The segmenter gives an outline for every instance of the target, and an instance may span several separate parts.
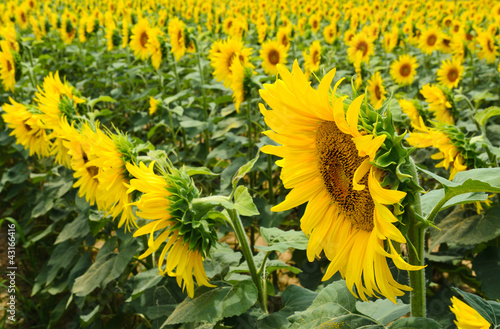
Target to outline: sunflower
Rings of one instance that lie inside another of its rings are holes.
[[[131,32],[130,43],[129,45],[130,49],[134,51],[134,55],[138,58],[144,60],[148,57],[148,50],[147,45],[149,37],[148,32],[150,29],[149,21],[146,19],[142,19],[132,28]]]
[[[162,61],[163,56],[162,52],[163,32],[157,27],[148,30],[148,39],[147,48],[149,53],[151,57],[152,64],[155,69],[158,70]]]
[[[415,104],[415,102],[402,99],[401,98],[398,102],[400,106],[403,113],[407,114],[410,119],[411,124],[414,128],[420,126],[420,114]]]
[[[74,172],[73,176],[77,180],[73,185],[74,188],[79,187],[78,197],[85,197],[86,201],[91,205],[95,204],[98,192],[99,182],[97,176],[99,173],[99,168],[88,163],[96,158],[92,150],[93,145],[97,144],[99,135],[87,124],[83,124],[79,132],[72,123],[71,125],[67,120],[61,120],[61,130],[60,137],[63,141],[63,144],[71,158],[71,167]],[[96,130],[100,129],[96,126]]]
[[[150,97],[149,104],[150,105],[149,110],[149,115],[151,116],[156,112],[158,108],[158,104],[161,102],[152,97]]]
[[[479,33],[477,40],[481,46],[481,50],[478,52],[478,56],[482,59],[486,59],[487,63],[494,63],[498,55],[498,47],[495,43],[495,39],[494,38],[491,34],[487,32],[482,32],[484,33]]]
[[[159,257],[158,266],[161,274],[176,277],[178,285],[187,290],[187,294],[192,298],[194,294],[194,287],[193,274],[199,285],[215,287],[209,283],[202,262],[212,242],[212,236],[205,231],[209,226],[200,225],[194,229],[195,223],[187,224],[180,219],[175,217],[176,209],[179,205],[177,192],[190,193],[195,196],[200,193],[192,186],[189,178],[184,173],[174,170],[173,174],[164,173],[160,176],[154,173],[154,162],[147,166],[141,162],[138,166],[130,163],[126,163],[126,169],[134,178],[130,180],[129,193],[136,191],[144,193],[139,200],[133,203],[139,208],[138,216],[152,221],[141,227],[134,233],[134,237],[149,234],[148,249],[139,258],[145,258],[160,248],[162,243],[166,242]],[[156,232],[161,233],[154,239]],[[165,268],[162,267],[166,260]],[[179,189],[185,187],[184,191]]]
[[[277,41],[271,40],[267,40],[262,46],[260,53],[262,60],[262,67],[264,70],[264,72],[270,75],[276,75],[277,71],[276,65],[279,64],[283,64],[283,65],[287,63],[287,52],[284,46]]]
[[[318,71],[319,69],[321,58],[321,47],[320,43],[317,39],[316,41],[313,41],[308,50],[308,52],[303,52],[304,59],[306,70],[309,73]]]
[[[455,314],[457,320],[454,322],[458,329],[487,329],[491,327],[491,324],[487,321],[474,309],[468,305],[457,298],[452,296],[451,300],[452,304],[449,309]]]
[[[319,16],[320,15],[311,15],[309,19],[309,24],[311,28],[311,30],[315,33],[317,33],[319,30],[321,26],[321,20]]]
[[[349,47],[347,51],[350,62],[354,62],[355,56],[357,52],[361,52],[362,56],[361,58],[363,62],[368,62],[370,57],[370,56],[374,54],[374,46],[370,39],[363,33],[359,33],[354,36],[349,43]]]
[[[423,148],[432,147],[438,149],[438,152],[432,155],[431,158],[435,160],[443,160],[435,166],[436,168],[443,167],[447,170],[451,167],[450,174],[450,181],[459,172],[467,169],[467,163],[459,149],[456,145],[457,141],[453,138],[451,131],[454,133],[459,133],[454,126],[434,122],[435,128],[430,128],[425,125],[421,117],[419,127],[413,127],[416,129],[407,138],[408,143],[412,146]],[[463,133],[461,137],[463,140]]]
[[[456,58],[445,60],[442,63],[441,67],[437,70],[438,80],[440,84],[451,89],[457,87],[462,77],[464,69],[462,65],[461,61]]]
[[[394,49],[397,44],[398,40],[398,28],[393,26],[393,30],[390,32],[385,32],[384,34],[382,46],[386,53],[390,53]]]
[[[392,63],[390,67],[390,74],[393,80],[399,85],[409,85],[413,83],[416,74],[416,70],[418,67],[417,61],[415,57],[408,54],[404,54],[399,56],[399,58]]]
[[[336,24],[332,23],[328,25],[323,29],[323,34],[325,41],[329,44],[333,44],[337,36],[337,32],[338,33]]]
[[[241,39],[228,38],[227,40],[223,41],[219,44],[219,52],[214,52],[212,57],[213,61],[212,65],[214,68],[213,74],[217,81],[222,81],[225,87],[230,87],[232,80],[232,75],[231,66],[234,60],[239,60],[244,67],[253,67],[250,62],[250,58],[252,51],[252,49],[244,47]]]
[[[419,47],[422,51],[424,53],[429,55],[434,51],[439,49],[441,34],[438,28],[434,27],[432,27],[422,32],[421,36],[419,38]]]
[[[382,105],[383,102],[386,98],[387,93],[383,85],[383,80],[380,74],[380,72],[376,72],[368,81],[367,91],[370,99],[370,103],[375,109],[379,109]]]
[[[129,24],[126,19],[123,19],[122,22],[121,34],[122,38],[122,48],[124,48],[128,45],[131,31],[130,30]]]
[[[7,41],[3,40],[0,43],[1,50],[0,55],[0,77],[2,81],[3,86],[6,91],[14,92],[16,81],[16,68],[14,56],[12,51],[9,46]]]
[[[323,251],[331,262],[325,274],[324,281],[338,271],[346,279],[347,287],[353,292],[354,285],[360,298],[366,300],[367,296],[382,295],[395,302],[395,297],[403,295],[402,291],[411,289],[395,281],[388,266],[387,257],[391,258],[399,269],[416,270],[421,268],[406,263],[395,249],[392,242],[405,243],[405,239],[393,223],[398,221],[388,206],[399,203],[406,196],[405,192],[383,188],[381,184],[383,172],[371,164],[375,159],[377,152],[386,139],[386,134],[376,135],[358,131],[358,118],[364,95],[355,99],[344,113],[344,97],[335,96],[339,81],[330,95],[329,90],[336,70],[331,71],[321,80],[318,90],[312,89],[306,76],[295,62],[291,73],[283,66],[278,66],[280,80],[272,85],[266,84],[260,92],[262,97],[274,110],[268,110],[260,103],[260,108],[266,123],[273,130],[265,131],[266,135],[282,146],[264,146],[261,151],[284,158],[276,162],[282,167],[281,178],[285,187],[292,190],[282,203],[272,208],[273,211],[283,211],[308,202],[304,215],[301,219],[301,228],[309,238],[307,255],[310,262]]]
[[[76,36],[77,31],[76,30],[74,26],[75,26],[71,18],[69,12],[67,15],[63,15],[62,20],[60,31],[62,41],[66,44],[71,44]]]
[[[22,30],[26,30],[29,26],[29,21],[28,14],[26,6],[22,5],[20,6],[16,6],[15,14],[16,22],[18,25]]]
[[[285,28],[279,28],[277,34],[277,40],[285,47],[286,51],[288,51],[291,45],[290,40],[289,33],[287,29]]]
[[[170,42],[172,46],[171,52],[175,55],[176,60],[179,61],[182,56],[186,53],[185,26],[184,22],[182,22],[179,18],[175,17],[169,21],[168,28],[168,33],[170,38]]]
[[[438,86],[434,86],[431,84],[427,84],[422,87],[420,92],[424,97],[426,102],[429,103],[429,110],[433,113],[436,120],[440,122],[452,125],[454,124],[454,118],[452,114],[449,109],[452,109],[452,106],[446,95]]]
[[[30,156],[34,154],[38,156],[48,157],[50,153],[50,141],[48,141],[47,135],[45,129],[43,129],[39,119],[39,115],[24,105],[16,102],[11,98],[10,99],[11,104],[3,104],[3,110],[6,111],[2,115],[4,121],[11,130],[14,130],[9,134],[16,137],[16,144],[22,145],[25,149],[29,151]]]

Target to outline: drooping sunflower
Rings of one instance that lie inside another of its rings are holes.
[[[452,305],[449,309],[455,314],[456,318],[454,321],[458,329],[489,329],[492,325],[487,321],[474,309],[468,305],[455,297],[451,297]]]
[[[461,62],[458,58],[451,58],[453,59],[443,60],[441,67],[437,70],[438,80],[440,84],[451,89],[457,87],[462,77],[464,70],[463,66]]]
[[[25,105],[18,103],[11,98],[10,99],[11,104],[4,104],[2,109],[6,112],[2,116],[4,121],[11,130],[13,131],[9,134],[16,137],[16,144],[22,145],[25,149],[29,151],[30,156],[35,154],[39,157],[49,157],[51,144],[47,137],[47,133],[42,127],[38,114],[33,109],[29,109]]]
[[[424,53],[429,55],[434,51],[439,49],[440,41],[441,37],[441,33],[437,27],[432,27],[422,32],[421,36],[419,38],[419,47],[422,51]]]
[[[171,53],[173,53],[178,62],[182,56],[183,57],[187,50],[186,46],[185,33],[185,24],[178,17],[174,17],[169,21],[168,28],[168,32],[170,39],[171,47],[172,45]]]
[[[149,104],[150,105],[149,110],[149,115],[151,116],[156,112],[158,108],[158,104],[161,102],[152,97],[150,97]]]
[[[16,81],[16,68],[14,56],[12,51],[9,46],[7,41],[3,40],[0,43],[1,50],[0,55],[0,77],[2,81],[3,86],[6,91],[14,92]]]
[[[319,68],[321,60],[321,46],[320,42],[318,40],[314,41],[313,41],[308,50],[308,52],[303,52],[304,59],[305,65],[307,72],[315,72],[319,70]]]
[[[148,50],[147,45],[149,37],[148,34],[150,27],[149,21],[146,19],[142,19],[131,29],[131,34],[129,46],[132,51],[134,51],[134,55],[138,58],[144,60],[148,57]]]
[[[306,210],[301,220],[301,228],[309,238],[307,256],[311,261],[323,251],[331,262],[323,279],[328,279],[338,270],[346,280],[347,286],[353,293],[354,285],[360,298],[366,300],[366,296],[382,295],[395,302],[395,297],[403,294],[402,290],[411,290],[395,281],[388,267],[387,258],[391,258],[399,269],[416,270],[421,268],[406,263],[395,249],[392,242],[405,243],[405,239],[393,223],[398,221],[389,207],[402,201],[407,195],[403,192],[381,187],[383,172],[372,164],[376,159],[377,152],[388,136],[358,129],[358,123],[363,96],[355,98],[344,113],[344,97],[335,96],[337,84],[332,94],[328,93],[336,70],[331,71],[321,80],[318,90],[312,89],[306,76],[295,62],[291,73],[283,66],[278,66],[280,80],[271,85],[266,84],[260,94],[273,110],[267,110],[261,103],[260,108],[270,129],[264,133],[281,146],[268,145],[261,148],[263,152],[281,157],[277,164],[282,167],[281,178],[286,189],[292,189],[283,202],[271,209],[275,211],[283,211],[307,202]]]
[[[414,102],[403,99],[399,99],[398,102],[400,106],[403,113],[407,114],[410,119],[410,122],[413,127],[418,127],[420,124],[420,114]]]
[[[391,64],[390,69],[390,74],[393,80],[399,85],[403,86],[412,84],[415,78],[416,72],[418,65],[417,61],[415,57],[408,54],[403,54],[396,60]]]
[[[355,35],[349,43],[349,47],[347,51],[348,53],[348,57],[351,62],[355,62],[354,61],[356,57],[356,53],[359,52],[363,55],[361,58],[363,62],[368,62],[370,57],[374,52],[374,46],[371,40],[363,33],[360,33]]]
[[[283,64],[283,65],[287,63],[287,52],[284,46],[277,41],[273,40],[269,40],[262,44],[262,48],[260,51],[260,56],[262,59],[262,67],[264,70],[264,72],[270,75],[276,75],[277,71],[276,65],[279,64]]]
[[[232,81],[230,87],[233,92],[233,101],[235,105],[236,110],[239,114],[241,104],[245,99],[247,95],[247,89],[251,79],[251,77],[254,73],[251,67],[244,67],[240,61],[237,60],[232,63],[231,67],[232,75]]]
[[[138,216],[151,221],[151,222],[141,227],[134,233],[134,237],[149,234],[148,249],[138,258],[143,259],[159,249],[162,243],[166,242],[159,257],[158,267],[161,275],[167,274],[172,277],[176,277],[178,285],[187,290],[188,296],[194,297],[194,287],[193,274],[198,284],[213,287],[209,282],[202,263],[215,239],[209,230],[210,226],[206,222],[202,226],[200,222],[185,223],[179,218],[185,210],[180,208],[182,203],[178,195],[187,197],[183,201],[198,197],[199,193],[185,173],[174,169],[172,173],[163,173],[157,176],[154,171],[154,162],[147,166],[142,162],[138,165],[126,163],[126,169],[134,178],[130,180],[129,193],[137,190],[143,193],[139,200],[133,203],[139,208]],[[157,232],[161,234],[155,238]]]
[[[383,85],[383,80],[379,72],[377,72],[372,75],[371,79],[368,80],[368,84],[367,88],[369,95],[370,103],[375,109],[379,109],[382,105],[383,102],[386,98],[387,93]]]

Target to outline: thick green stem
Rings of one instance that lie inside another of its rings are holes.
[[[235,234],[241,247],[242,252],[247,262],[252,279],[258,290],[258,296],[259,303],[264,312],[267,312],[267,296],[264,292],[264,288],[262,279],[257,270],[254,260],[253,255],[250,248],[249,241],[245,233],[243,225],[238,214],[236,210],[232,210],[228,209],[228,211]]]
[[[409,264],[416,266],[424,266],[425,227],[417,217],[422,215],[421,200],[419,191],[414,191],[412,203],[407,206],[407,211],[404,212],[409,218],[409,225],[408,238],[413,247],[409,246],[408,249]],[[425,275],[424,268],[416,271],[409,271],[409,275],[410,287],[413,289],[410,296],[411,310],[411,316],[416,317],[426,317],[426,298]],[[410,159],[411,164],[410,169],[414,181],[418,186],[418,178],[416,168],[414,162]]]

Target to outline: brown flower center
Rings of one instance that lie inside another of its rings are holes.
[[[97,167],[93,166],[86,166],[86,169],[91,178],[93,178],[97,183],[98,181],[98,180],[95,176],[99,173],[99,169]],[[85,151],[84,151],[82,147],[82,158],[84,162],[85,166],[87,164],[89,160],[87,155]]]
[[[427,42],[428,46],[434,46],[437,40],[437,36],[433,34],[432,33],[429,37],[428,35]]]
[[[447,77],[450,82],[453,82],[457,80],[459,76],[458,71],[456,68],[451,68],[448,72]]]
[[[318,24],[318,22],[317,21],[313,21],[312,28],[315,29],[317,28]]]
[[[317,64],[320,60],[320,56],[319,51],[315,50],[314,51],[312,56],[313,64]]]
[[[7,71],[10,72],[13,68],[13,66],[10,60],[7,60]]]
[[[381,98],[381,93],[380,86],[377,84],[374,89],[374,92],[377,99],[380,100]]]
[[[363,55],[363,57],[365,57],[368,51],[368,43],[367,45],[366,41],[360,41],[357,45],[356,47],[357,51],[361,51]]]
[[[358,152],[351,136],[340,131],[337,127],[336,123],[331,121],[326,121],[320,124],[316,133],[316,157],[320,173],[325,187],[333,202],[338,206],[340,211],[345,218],[351,222],[354,228],[358,228],[370,232],[374,228],[373,219],[374,204],[369,191],[367,187],[359,192],[353,189],[353,179],[356,169],[360,166],[364,159],[358,156]],[[367,174],[359,183],[367,186]]]
[[[490,52],[494,52],[493,46],[492,44],[492,40],[490,39],[487,40],[487,45],[488,49]]]
[[[141,34],[140,38],[140,42],[142,47],[145,48],[147,44],[149,38],[146,31],[143,31]]]
[[[273,49],[269,52],[268,57],[268,59],[271,64],[274,65],[278,64],[280,59],[280,55],[278,51],[274,49]]]
[[[401,76],[406,77],[410,75],[411,71],[411,65],[406,63],[401,66],[399,71]]]

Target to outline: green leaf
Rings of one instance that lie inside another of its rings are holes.
[[[295,274],[298,274],[302,272],[302,270],[296,267],[292,266],[289,265],[282,261],[278,259],[274,260],[271,260],[266,263],[266,270],[268,274],[269,274],[277,270],[286,270],[291,272]]]
[[[185,166],[186,171],[189,176],[198,175],[196,174],[213,176],[218,176],[218,174],[214,173],[209,169],[206,167],[195,167]]]
[[[263,329],[286,329],[291,323],[286,319],[296,312],[303,311],[309,307],[317,296],[317,293],[296,285],[288,285],[282,293],[281,297],[282,305],[281,309],[277,312],[266,315],[258,320],[256,324],[256,328]]]
[[[446,194],[452,192],[456,195],[469,192],[489,192],[496,193],[500,192],[500,168],[487,168],[473,169],[457,173],[452,181],[448,180],[429,171],[419,168],[419,170],[427,174],[442,184],[445,188]]]
[[[94,263],[84,274],[76,279],[71,292],[77,296],[85,296],[91,293],[95,289],[99,287],[104,288],[107,284],[121,275],[138,249],[137,245],[133,239],[131,239],[119,249],[119,253],[110,252],[109,249],[114,247],[110,242],[109,246],[104,245],[99,252]]]
[[[51,283],[56,277],[60,270],[69,268],[73,264],[73,260],[77,257],[78,253],[78,244],[70,241],[66,241],[58,245],[57,245],[52,254],[47,264],[47,270],[48,268],[47,277],[45,283],[47,285]]]
[[[410,304],[404,304],[401,300],[397,299],[397,304],[395,304],[391,301],[387,299],[378,299],[374,302],[364,302],[358,301],[356,304],[356,309],[361,313],[370,317],[374,319],[381,324],[386,325],[391,322],[401,317],[410,312]]]
[[[474,120],[484,128],[488,119],[494,116],[500,115],[500,107],[494,106],[493,106],[481,111],[478,111],[474,116]]]
[[[485,294],[485,296],[491,299],[500,299],[500,280],[498,280],[498,274],[500,271],[500,248],[491,246],[489,246],[479,253],[472,261],[473,269],[476,273],[478,278],[481,282],[481,289]]]
[[[257,161],[259,157],[260,153],[261,152],[258,152],[254,159],[251,160],[244,165],[239,168],[239,169],[234,176],[232,180],[233,188],[238,184],[239,180],[241,180],[246,174],[250,172]]]
[[[234,194],[234,209],[236,209],[240,215],[247,216],[254,216],[259,215],[259,211],[257,209],[249,192],[247,187],[239,185]]]
[[[219,281],[214,283],[218,287],[212,288],[201,286],[196,290],[194,300],[188,297],[179,305],[162,326],[161,328],[170,325],[192,322],[200,322],[205,321],[209,323],[214,323],[224,318],[240,315],[250,308],[257,300],[258,293],[255,285],[249,279],[231,284]]]
[[[452,290],[462,296],[466,303],[474,309],[487,321],[492,324],[496,327],[500,325],[500,303],[493,301],[488,301],[478,296],[461,290],[454,287],[452,287]]]
[[[132,283],[133,290],[130,297],[125,302],[129,302],[138,297],[147,289],[153,287],[159,283],[164,277],[159,274],[159,270],[156,268],[143,272],[139,273],[131,279]]]
[[[272,251],[285,252],[288,248],[292,248],[302,250],[306,250],[307,248],[308,239],[302,231],[297,231],[291,230],[287,231],[283,231],[277,228],[267,228],[261,227],[260,231],[264,239],[268,244],[268,246],[255,246],[255,248],[264,251]]]
[[[446,243],[450,246],[465,246],[472,247],[482,242],[486,242],[500,236],[500,207],[495,207],[487,210],[484,215],[471,214],[470,210],[457,208],[436,226],[442,230],[440,231],[431,228],[431,242],[430,251],[442,243]]]
[[[23,182],[28,179],[30,172],[26,163],[20,162],[4,171],[2,177],[0,181],[0,192],[2,191],[6,183],[9,182],[13,184],[19,184]]]
[[[111,97],[109,96],[105,96],[103,95],[96,99],[92,99],[88,101],[90,107],[92,111],[94,107],[98,102],[109,102],[114,103],[118,102]]]
[[[453,197],[449,200],[442,206],[441,210],[460,204],[466,204],[485,200],[488,198],[488,194],[481,192],[471,192],[458,195]],[[437,190],[432,190],[425,194],[421,196],[422,208],[422,212],[424,216],[427,216],[437,204],[440,200],[444,198],[445,194],[444,189],[435,189]]]
[[[302,312],[298,312],[287,318],[291,323],[290,329],[309,329],[321,327],[328,328],[357,328],[364,326],[377,325],[377,323],[367,318],[353,313],[356,312],[356,299],[346,287],[345,281],[336,281],[324,288],[319,294],[308,309]]]
[[[54,243],[54,244],[58,244],[69,239],[75,239],[80,237],[84,237],[86,235],[90,232],[88,223],[86,218],[81,214],[75,218],[71,223],[66,224]]]
[[[442,326],[434,320],[427,318],[419,318],[413,317],[411,318],[405,318],[394,321],[388,328],[391,329],[423,329],[421,328],[430,329],[442,329]]]

